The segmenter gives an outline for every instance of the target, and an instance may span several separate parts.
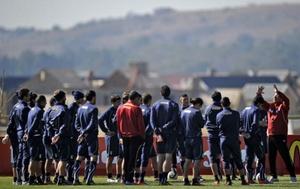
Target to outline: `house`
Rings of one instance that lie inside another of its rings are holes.
[[[30,79],[20,85],[19,88],[27,88],[34,92],[38,94],[45,95],[48,101],[52,96],[54,91],[58,89],[64,90],[67,94],[67,103],[71,103],[73,101],[73,97],[71,94],[73,90],[80,90],[84,92],[90,89],[88,85],[72,70],[65,70],[47,69],[43,69]]]
[[[25,87],[30,89],[30,90],[39,94],[52,94],[55,90],[60,89],[64,90],[69,93],[70,93],[74,90],[86,90],[90,87],[72,70],[50,69],[43,69],[34,76],[29,80],[26,82],[21,84],[21,87]]]

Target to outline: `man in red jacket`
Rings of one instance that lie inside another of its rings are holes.
[[[297,179],[295,173],[295,168],[290,156],[289,151],[287,147],[287,139],[288,121],[289,101],[288,97],[283,94],[282,92],[277,89],[276,85],[274,85],[274,102],[272,103],[264,102],[263,107],[268,113],[268,128],[267,128],[269,139],[268,137],[269,159],[271,176],[270,181],[273,182],[278,181],[276,170],[276,160],[277,150],[278,150],[288,170],[290,175],[290,179],[291,183],[296,183]],[[258,87],[257,95],[262,95],[264,87]]]
[[[139,106],[141,102],[141,95],[135,91],[131,91],[129,94],[129,101],[119,107],[117,111],[117,118],[118,132],[123,141],[124,155],[124,163],[123,168],[125,176],[124,184],[129,185],[133,184],[134,182],[133,178],[134,174],[134,169],[138,150],[143,142],[145,135],[145,129],[143,117],[142,112]]]

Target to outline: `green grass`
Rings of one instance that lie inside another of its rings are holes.
[[[0,177],[0,189],[20,188],[24,189],[28,188],[55,189],[64,187],[69,188],[73,188],[78,189],[82,188],[87,189],[101,188],[106,189],[129,188],[151,188],[153,189],[158,188],[156,189],[163,188],[171,188],[175,189],[190,188],[190,187],[183,186],[182,177],[179,177],[177,181],[171,181],[169,182],[173,185],[169,186],[158,186],[158,183],[153,181],[153,178],[149,177],[146,178],[147,182],[150,185],[138,186],[125,186],[121,184],[110,184],[106,183],[106,177],[95,177],[94,179],[97,184],[92,186],[80,185],[82,186],[58,186],[54,185],[34,186],[16,186],[12,185],[12,181],[11,177]],[[203,177],[207,180],[203,183],[206,186],[199,186],[196,188],[201,187],[207,189],[207,188],[216,189],[216,188],[220,189],[231,188],[231,187],[236,188],[242,187],[243,188],[256,188],[263,189],[284,188],[288,189],[289,188],[299,188],[300,186],[300,182],[296,184],[293,184],[289,183],[289,177],[285,176],[283,177],[279,177],[280,182],[278,183],[267,185],[260,185],[256,184],[249,186],[241,186],[239,181],[234,181],[232,186],[225,186],[223,182],[218,186],[213,186],[212,183],[213,183],[212,176],[205,176]]]

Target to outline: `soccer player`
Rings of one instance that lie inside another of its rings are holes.
[[[154,129],[154,132],[156,136],[156,141],[158,157],[158,161],[159,183],[162,185],[168,185],[167,177],[168,173],[171,169],[172,155],[176,149],[176,133],[177,126],[179,118],[178,119],[179,113],[179,108],[177,103],[170,99],[171,90],[167,85],[161,86],[161,93],[162,99],[155,102],[151,109],[150,123]]]
[[[65,180],[66,163],[69,157],[69,132],[68,134],[69,128],[69,113],[66,104],[65,105],[66,99],[66,94],[64,91],[60,90],[56,90],[53,95],[56,102],[56,104],[54,105],[49,113],[49,118],[48,116],[49,121],[50,129],[52,133],[51,144],[55,145],[55,147],[57,151],[57,156],[56,158],[58,162],[56,173],[58,173],[57,185],[61,185],[68,184],[70,183]]]
[[[182,170],[183,170],[183,166],[185,161],[185,152],[184,141],[183,130],[181,127],[180,123],[179,123],[178,123],[177,134],[177,145],[178,145],[176,150],[172,155],[172,165],[171,172],[174,172],[174,175],[178,176],[177,175],[177,153],[179,150],[181,157],[181,162],[180,162]],[[180,118],[180,115],[183,110],[189,107],[189,98],[187,94],[182,94],[179,99],[179,118]],[[181,121],[179,119],[179,122]]]
[[[220,92],[216,91],[211,95],[213,102],[213,103],[206,108],[205,113],[205,122],[206,120],[205,127],[207,128],[208,136],[208,145],[210,154],[209,155],[209,159],[212,172],[214,176],[214,180],[215,180],[214,184],[219,184],[222,176],[221,173],[220,163],[221,155],[220,142],[219,133],[219,129],[217,126],[216,121],[216,117],[218,113],[222,111],[221,101],[222,97]]]
[[[83,104],[84,104],[84,95],[82,92],[78,91],[73,91],[72,94],[74,98],[74,102],[72,103],[68,106],[68,110],[70,114],[70,127],[69,131],[70,141],[69,139],[70,147],[70,153],[66,168],[67,168],[67,180],[71,183],[74,181],[73,174],[74,163],[77,155],[77,150],[78,144],[77,140],[79,135],[79,132],[76,130],[75,121],[79,107],[80,106]]]
[[[18,98],[19,100],[17,104],[15,105],[14,110],[14,114],[13,118],[16,125],[17,134],[18,138],[18,149],[17,174],[17,184],[19,185],[24,184],[28,184],[29,176],[28,170],[29,160],[29,151],[27,143],[28,136],[27,132],[28,132],[27,124],[28,114],[30,110],[27,103],[29,102],[30,95],[29,94],[29,90],[25,88],[21,89],[18,93]]]
[[[141,109],[143,114],[145,129],[145,140],[143,144],[139,150],[138,155],[136,166],[135,181],[138,184],[144,184],[144,179],[146,172],[146,170],[150,156],[151,149],[153,145],[153,128],[151,127],[150,120],[151,104],[152,100],[152,96],[149,94],[145,93],[142,97],[142,103],[140,106]]]
[[[145,129],[143,117],[142,112],[139,106],[141,101],[141,95],[135,91],[131,91],[129,94],[129,100],[124,104],[117,109],[117,118],[118,132],[123,141],[124,155],[124,168],[123,168],[125,176],[124,184],[129,185],[133,184],[134,182],[133,178],[134,174],[134,170],[137,154],[139,148],[143,142],[145,137]]]
[[[185,153],[186,157],[184,167],[184,185],[190,185],[190,182],[188,178],[189,167],[192,160],[194,164],[193,169],[193,176],[192,185],[200,185],[199,179],[200,168],[200,164],[199,162],[202,157],[202,134],[201,130],[204,126],[204,122],[200,108],[201,108],[203,104],[203,100],[200,98],[194,98],[190,101],[192,105],[181,112],[181,125],[183,128],[184,139]]]
[[[90,164],[88,172],[88,176],[86,180],[86,185],[91,185],[95,184],[93,180],[93,177],[96,169],[98,152],[98,110],[96,106],[95,107],[96,101],[96,95],[95,91],[89,90],[85,96],[86,98],[86,103],[78,109],[76,120],[76,127],[80,134],[78,137],[78,151],[76,161],[74,167],[74,180],[73,184],[76,185],[81,184],[79,181],[79,172],[81,161],[84,159],[85,151],[88,150],[88,154],[90,157]]]
[[[295,167],[292,161],[286,144],[287,140],[288,117],[288,113],[290,104],[288,97],[280,91],[278,89],[276,85],[274,85],[274,103],[269,103],[264,100],[263,109],[268,112],[268,130],[267,128],[269,138],[268,139],[269,158],[271,177],[269,181],[272,182],[278,181],[276,169],[276,160],[277,152],[278,150],[289,172],[290,176],[290,182],[296,184],[297,180],[295,172]],[[264,87],[259,87],[257,93],[258,96],[262,96]]]
[[[41,174],[40,163],[41,159],[44,159],[45,153],[44,147],[42,142],[44,125],[43,119],[44,109],[46,105],[46,100],[45,96],[42,95],[38,97],[36,101],[36,105],[31,109],[28,115],[28,142],[30,154],[30,158],[29,171],[30,176],[29,179],[29,185],[38,184],[42,184],[44,183],[42,177],[41,179]]]
[[[245,179],[245,172],[242,161],[241,157],[241,153],[239,143],[240,118],[240,114],[236,111],[231,109],[230,106],[230,101],[228,97],[224,97],[221,102],[223,109],[220,113],[217,114],[216,121],[217,125],[219,129],[219,133],[221,145],[221,150],[225,166],[226,182],[227,185],[232,185],[232,182],[230,176],[231,172],[230,165],[230,156],[232,155],[239,170],[242,185],[248,185],[248,184]]]
[[[253,178],[254,172],[253,164],[255,156],[259,159],[260,162],[264,162],[264,154],[263,147],[261,144],[259,128],[260,126],[260,109],[261,105],[265,102],[261,96],[258,96],[253,99],[253,103],[251,106],[247,107],[242,111],[241,115],[242,131],[244,138],[246,149],[246,163],[247,173],[248,183],[250,184],[254,184]],[[263,178],[265,174],[265,168],[261,166],[260,174],[262,177],[259,181],[259,183],[264,184],[268,183],[262,181],[267,181]]]
[[[53,131],[49,122],[49,115],[52,110],[52,108],[55,104],[55,100],[54,97],[51,97],[49,101],[50,106],[46,111],[43,116],[44,128],[43,139],[43,143],[45,150],[45,159],[46,157],[45,165],[44,170],[45,168],[45,176],[44,183],[47,184],[51,184],[52,182],[50,178],[51,166],[54,159],[55,159],[54,165],[55,169],[56,170],[58,162],[57,159],[57,151],[54,144],[53,146],[51,143],[51,139],[54,135],[54,129]],[[58,175],[58,171],[56,174],[56,181],[57,183]]]
[[[100,116],[99,121],[99,125],[101,129],[105,134],[105,140],[107,156],[106,168],[107,176],[107,182],[110,183],[118,182],[121,178],[121,170],[123,157],[122,156],[120,149],[119,137],[117,131],[117,124],[115,121],[116,112],[118,108],[121,103],[121,97],[118,95],[112,95],[111,98],[111,105],[109,109]],[[116,158],[117,156],[116,171],[117,176],[115,180],[112,175],[112,164],[115,156]]]
[[[21,148],[21,144],[23,140],[21,137],[22,136],[18,137],[18,130],[19,124],[23,124],[24,128],[27,120],[27,115],[29,111],[27,104],[29,100],[29,90],[27,89],[21,89],[20,91],[16,93],[17,97],[18,97],[19,101],[15,104],[10,112],[8,126],[6,132],[6,134],[2,140],[2,143],[5,144],[9,142],[12,148],[12,157],[13,155],[12,161],[13,183],[14,184],[22,184],[22,156],[19,157],[19,145]],[[22,147],[20,150],[21,154],[22,152]],[[17,160],[20,158],[20,161]],[[21,134],[20,132],[19,130],[19,134]],[[18,140],[21,139],[21,141]]]

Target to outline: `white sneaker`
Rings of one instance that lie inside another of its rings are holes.
[[[295,177],[290,177],[290,183],[297,183],[297,178]]]
[[[116,180],[111,178],[108,178],[107,181],[109,183],[116,183]]]

